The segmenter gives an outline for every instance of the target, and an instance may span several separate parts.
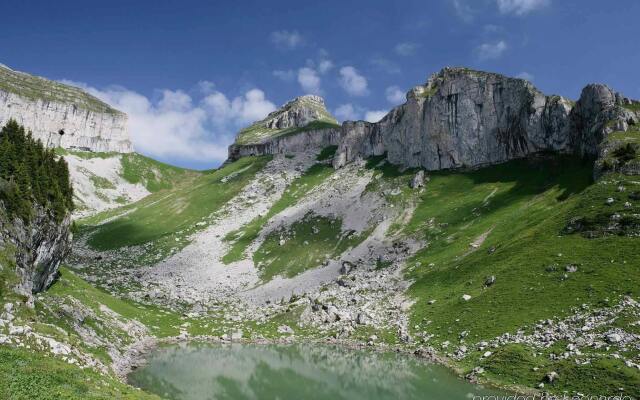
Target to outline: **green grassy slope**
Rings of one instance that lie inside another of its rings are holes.
[[[293,181],[280,198],[275,202],[266,215],[255,219],[241,228],[240,230],[229,233],[225,238],[225,240],[234,242],[228,253],[223,258],[223,262],[228,263],[237,261],[243,258],[245,250],[258,236],[264,224],[275,215],[293,205],[308,193],[327,179],[333,172],[333,168],[325,164],[315,164],[306,171],[297,179]]]
[[[216,211],[239,192],[268,161],[270,157],[248,157],[227,165],[218,170],[200,175],[184,181],[175,187],[157,192],[135,203],[117,209],[104,212],[79,222],[81,234],[90,234],[88,244],[97,250],[110,250],[128,246],[139,245],[153,242],[153,251],[166,253],[171,249],[180,249],[188,243],[186,236],[205,225]],[[111,220],[115,215],[120,218]]]
[[[137,153],[122,154],[121,164],[122,162],[122,176],[127,182],[135,184],[140,183],[144,185],[150,193],[154,193],[164,189],[171,189],[182,181],[201,174],[200,172],[178,167],[160,162],[153,159]]]
[[[407,234],[423,236],[430,244],[409,262],[408,277],[415,281],[409,292],[417,301],[412,310],[411,323],[414,333],[423,332],[434,336],[428,343],[439,347],[447,341],[457,347],[465,335],[464,342],[469,345],[529,326],[539,320],[570,315],[573,308],[586,304],[595,308],[617,304],[624,295],[639,296],[640,262],[637,238],[608,234],[593,240],[579,234],[562,234],[571,218],[585,211],[602,210],[608,197],[617,191],[618,180],[591,182],[592,165],[575,159],[557,158],[547,160],[518,161],[467,173],[444,172],[434,173],[409,224],[403,228]],[[481,362],[488,367],[489,374],[503,383],[529,383],[527,376],[539,383],[545,372],[531,373],[531,362],[542,371],[563,370],[555,391],[562,388],[592,392],[598,388],[640,390],[640,373],[606,358],[587,366],[577,366],[572,360],[554,361],[538,356],[529,363],[533,350],[524,346],[509,345],[485,360],[480,358],[481,352],[475,351],[462,363],[469,369]],[[610,379],[611,385],[594,384],[593,375]],[[495,284],[486,287],[485,282],[489,276],[495,276]],[[566,273],[569,265],[578,267],[576,272]],[[625,374],[625,379],[615,378],[616,374]],[[637,204],[629,212],[639,212]],[[462,295],[472,296],[466,302]]]
[[[148,394],[130,386],[122,383],[111,377],[100,374],[89,369],[82,369],[57,358],[20,348],[0,347],[0,398],[15,400],[59,400],[118,399],[127,400],[160,399],[156,396]]]
[[[333,219],[319,216],[309,213],[302,219],[293,223],[289,229],[280,229],[269,234],[253,256],[254,263],[260,272],[260,276],[264,281],[268,281],[278,275],[290,278],[310,269],[321,266],[325,261],[341,254],[349,248],[354,247],[367,237],[370,232],[364,232],[358,235],[347,232],[342,232],[342,221],[338,218]],[[280,242],[281,238],[286,241]]]
[[[141,183],[148,191],[153,193],[165,189],[170,189],[183,180],[199,175],[201,172],[171,165],[158,161],[138,153],[128,153],[124,154],[111,152],[95,152],[68,150],[61,148],[56,148],[56,154],[63,156],[71,155],[83,159],[88,160],[96,158],[103,158],[120,157],[122,168],[121,175],[124,180],[130,183],[134,184]]]

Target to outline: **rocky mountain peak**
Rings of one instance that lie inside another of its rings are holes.
[[[335,120],[326,109],[323,97],[312,95],[305,95],[296,98],[286,103],[279,109],[269,114],[263,121],[263,125],[269,129],[284,129],[294,127],[300,128],[305,126],[314,121],[329,118]]]
[[[286,103],[278,109],[272,112],[265,118],[240,131],[236,139],[236,144],[255,144],[285,134],[289,134],[303,129],[335,127],[338,123],[325,107],[325,103],[322,97],[314,95],[304,95],[293,99]]]

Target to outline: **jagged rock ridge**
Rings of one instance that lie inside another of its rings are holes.
[[[421,167],[432,170],[479,166],[499,163],[541,152],[572,152],[595,157],[600,153],[600,145],[607,134],[614,131],[624,131],[639,121],[637,103],[600,84],[589,85],[583,91],[577,104],[558,95],[547,96],[538,90],[528,81],[464,68],[445,68],[429,78],[428,82],[409,91],[406,103],[393,109],[380,122],[346,121],[340,128],[332,128],[292,135],[285,138],[267,138],[258,144],[244,145],[238,142],[230,148],[230,160],[246,155],[294,152],[311,147],[339,145],[333,163],[338,168],[359,158],[385,154],[390,162],[407,167]]]
[[[47,146],[103,152],[112,152],[127,153],[133,151],[127,128],[127,115],[115,109],[78,88],[12,70],[0,63],[0,126],[12,118],[29,130]]]

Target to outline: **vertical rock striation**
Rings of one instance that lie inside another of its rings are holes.
[[[418,86],[408,93],[406,103],[394,109],[378,123],[370,124],[358,123],[346,129],[344,138],[338,149],[334,164],[337,168],[355,158],[387,153],[388,160],[392,163],[410,167],[423,167],[430,170],[477,166],[498,163],[544,150],[567,151],[571,147],[567,131],[571,102],[559,96],[545,96],[525,80],[505,77],[497,74],[475,71],[463,68],[446,68],[431,77],[425,86]]]
[[[10,222],[6,216],[0,203],[0,247],[6,248],[10,246],[14,249],[16,262],[16,271],[19,281],[15,291],[26,296],[46,290],[54,281],[57,277],[60,264],[68,254],[71,248],[71,218],[69,213],[62,221],[57,221],[50,212],[40,207],[36,208],[33,219],[30,224],[25,224],[21,219],[15,218]]]
[[[12,70],[0,64],[0,125],[4,125],[8,120],[13,119],[32,132],[34,137],[40,139],[45,145],[70,149],[78,149],[99,152],[112,152],[127,153],[133,151],[127,128],[127,115],[113,108],[78,88]]]
[[[640,103],[628,99],[604,85],[594,84],[586,86],[577,103],[556,95],[548,96],[539,91],[529,81],[463,68],[446,68],[431,76],[425,85],[417,86],[408,92],[406,102],[392,110],[379,122],[347,121],[338,127],[293,133],[281,136],[263,136],[257,142],[237,143],[230,147],[230,160],[243,156],[293,152],[308,148],[339,145],[332,163],[336,169],[357,159],[386,154],[389,162],[406,167],[420,167],[431,170],[473,167],[499,163],[541,152],[577,153],[584,156],[602,158],[609,150],[604,144],[609,133],[628,130],[630,126],[638,126]],[[281,109],[269,116],[283,115]]]

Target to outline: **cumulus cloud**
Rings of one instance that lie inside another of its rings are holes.
[[[321,80],[318,74],[314,69],[307,67],[303,67],[298,70],[297,80],[300,85],[305,92],[313,94],[321,94]]]
[[[334,114],[336,118],[340,121],[351,120],[358,120],[360,113],[356,109],[353,104],[349,103],[341,105],[334,110]]]
[[[388,102],[395,105],[404,103],[406,99],[405,93],[397,86],[393,86],[387,87],[385,91],[386,98]]]
[[[467,0],[449,0],[457,16],[461,19],[466,22],[470,22],[474,19],[476,11],[468,4]]]
[[[381,120],[388,112],[389,111],[383,110],[372,110],[366,112],[364,117],[365,121],[372,122],[377,122]]]
[[[318,70],[321,74],[325,74],[326,73],[333,68],[333,64],[331,60],[327,59],[323,59],[318,62]]]
[[[505,14],[513,14],[521,16],[545,7],[550,4],[550,0],[497,0],[497,5],[500,13]]]
[[[416,43],[406,42],[402,43],[398,43],[395,47],[394,49],[397,54],[403,56],[409,56],[414,54],[416,50],[420,47],[420,45]]]
[[[508,48],[507,43],[503,40],[497,41],[499,42],[484,43],[478,46],[475,50],[477,57],[481,60],[487,60],[500,58],[507,49]]]
[[[517,78],[524,79],[529,81],[533,81],[534,80],[534,76],[531,74],[527,72],[523,71],[516,75]]]
[[[295,78],[295,71],[291,70],[276,70],[272,72],[274,76],[286,82],[292,82]]]
[[[205,80],[197,82],[197,86],[198,90],[203,94],[208,94],[214,91],[215,85],[213,82]]]
[[[134,91],[118,86],[112,86],[102,89],[98,89],[79,82],[63,81],[64,83],[79,87],[116,108],[128,114],[129,131],[136,151],[167,161],[183,163],[205,163],[209,165],[217,164],[227,158],[227,147],[233,140],[237,130],[256,120],[264,118],[267,114],[275,109],[275,105],[266,99],[265,93],[258,89],[251,89],[242,95],[231,99],[221,92],[213,90],[211,85],[205,85],[210,92],[203,97],[195,99],[182,90],[158,90],[158,98],[153,100]]]
[[[339,72],[341,77],[340,78],[340,84],[345,91],[349,94],[353,96],[362,96],[368,94],[368,84],[366,78],[360,74],[354,67],[350,66],[346,66],[341,68]]]
[[[305,41],[303,36],[297,31],[292,31],[282,30],[280,31],[275,31],[271,33],[270,38],[271,42],[277,47],[281,49],[287,50],[291,50],[299,47],[304,45]]]
[[[377,122],[385,116],[389,112],[384,110],[367,110],[359,106],[355,105],[351,103],[347,103],[341,105],[334,110],[334,116],[340,121],[344,121],[349,120],[353,121],[360,120],[364,120],[370,122]]]

